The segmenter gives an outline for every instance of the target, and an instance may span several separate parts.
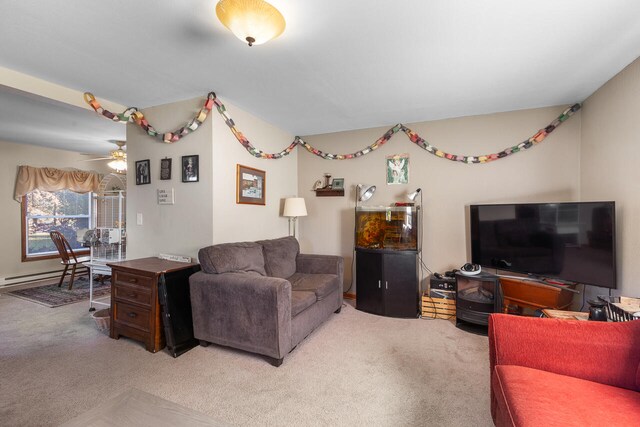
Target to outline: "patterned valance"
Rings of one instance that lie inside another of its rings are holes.
[[[99,173],[79,170],[63,170],[46,167],[40,168],[23,165],[19,167],[15,186],[14,199],[19,202],[23,196],[37,189],[45,191],[51,191],[70,190],[79,193],[85,193],[98,190],[101,178]]]

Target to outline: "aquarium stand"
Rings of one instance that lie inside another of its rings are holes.
[[[419,293],[418,286],[418,251],[383,250],[367,249],[356,249],[356,309],[375,314],[392,317],[409,318],[414,318],[418,316]]]

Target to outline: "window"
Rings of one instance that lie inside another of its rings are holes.
[[[49,235],[49,231],[58,231],[62,233],[76,253],[88,253],[88,249],[84,248],[78,239],[82,239],[85,230],[91,228],[91,193],[80,194],[67,190],[52,192],[36,190],[22,197],[22,261],[38,260],[58,257],[58,253]]]

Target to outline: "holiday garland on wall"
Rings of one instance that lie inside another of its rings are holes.
[[[182,127],[173,132],[160,133],[148,122],[143,113],[139,111],[136,107],[127,108],[123,113],[116,114],[104,109],[92,93],[84,92],[84,101],[91,106],[95,112],[115,122],[134,122],[140,126],[149,136],[156,138],[166,143],[172,143],[176,142],[185,136],[195,131],[206,119],[213,106],[213,100],[216,98],[215,93],[211,92],[207,95],[207,98],[203,106],[195,117]]]
[[[552,132],[581,108],[581,104],[577,103],[568,108],[548,125],[523,142],[496,153],[476,156],[450,154],[435,147],[421,137],[416,133],[402,124],[398,124],[391,128],[372,144],[356,152],[348,154],[337,154],[327,153],[315,148],[301,138],[296,136],[291,144],[283,150],[277,153],[267,153],[255,147],[236,126],[234,121],[228,114],[224,105],[216,96],[214,92],[209,93],[203,106],[195,117],[182,127],[173,132],[160,133],[147,121],[142,112],[134,107],[129,108],[120,114],[116,114],[104,109],[91,93],[87,92],[84,96],[85,101],[98,113],[111,120],[118,122],[135,122],[150,136],[167,143],[173,143],[196,130],[207,118],[214,105],[235,137],[251,155],[258,158],[271,159],[278,159],[290,154],[298,144],[311,153],[326,160],[341,160],[357,158],[372,152],[390,140],[392,136],[401,131],[408,137],[411,142],[433,155],[445,159],[470,164],[485,163],[500,159],[521,151],[528,149],[541,142]]]

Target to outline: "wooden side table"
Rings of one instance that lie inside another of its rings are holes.
[[[111,308],[110,337],[116,339],[123,336],[144,342],[146,350],[154,353],[165,347],[165,336],[163,332],[162,312],[159,297],[159,283],[164,280],[170,275],[188,290],[188,276],[198,270],[200,265],[193,263],[183,263],[151,257],[106,264],[112,269]]]

